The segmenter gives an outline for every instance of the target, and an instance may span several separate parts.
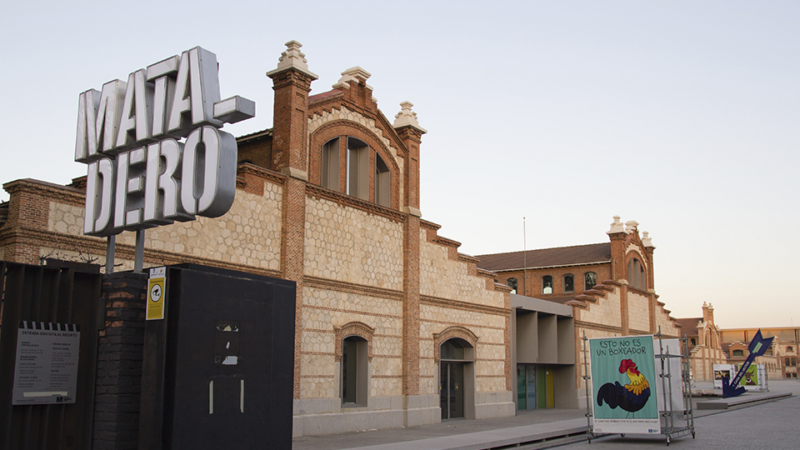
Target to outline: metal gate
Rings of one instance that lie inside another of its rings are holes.
[[[36,266],[0,261],[0,388],[0,449],[91,449],[98,330],[103,326],[104,314],[101,298],[102,275],[95,271],[91,272],[81,265],[65,263],[61,266]],[[75,403],[61,404],[12,406],[12,395],[19,328],[22,321],[78,325],[81,331],[80,337],[76,399]]]

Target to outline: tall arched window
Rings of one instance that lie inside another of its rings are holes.
[[[587,272],[584,274],[585,290],[589,290],[593,288],[597,283],[596,273],[592,272]]]
[[[369,200],[369,146],[358,138],[347,137],[347,159],[346,194],[365,200]]]
[[[574,276],[570,274],[568,274],[563,276],[563,290],[565,293],[569,293],[574,292]]]
[[[553,280],[552,276],[548,275],[542,277],[542,294],[552,294],[553,292]]]
[[[321,185],[326,188],[339,191],[339,165],[340,157],[339,138],[334,138],[323,145],[321,162],[322,160]]]
[[[344,176],[344,193],[363,200],[372,200],[379,205],[391,207],[391,174],[388,164],[379,154],[366,143],[354,137],[342,136],[330,140],[323,145],[321,151],[321,165],[320,182],[321,186],[336,191],[340,191],[340,181]],[[345,158],[344,169],[342,169],[341,158]]]
[[[389,169],[387,165],[381,157],[376,152],[375,175],[375,203],[387,207],[391,206],[391,177]]]
[[[518,282],[516,278],[509,278],[507,281],[507,285],[513,289],[513,293],[515,293],[517,292],[517,288]]]
[[[637,258],[634,258],[629,261],[628,266],[628,280],[629,286],[642,290],[646,290],[646,278],[645,273],[643,267],[641,263]]]

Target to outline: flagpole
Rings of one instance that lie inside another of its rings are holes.
[[[527,272],[526,249],[526,220],[523,216],[523,295],[527,295],[527,290],[526,286],[527,280]]]

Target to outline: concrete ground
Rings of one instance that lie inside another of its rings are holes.
[[[695,440],[690,436],[675,439],[671,441],[670,448],[711,450],[716,449],[759,449],[792,450],[800,448],[800,428],[798,424],[800,413],[800,382],[787,380],[770,381],[770,393],[791,393],[793,396],[770,402],[756,404],[751,406],[745,405],[732,409],[718,411],[696,411],[695,428]],[[647,449],[664,448],[666,444],[665,436],[630,436],[622,437],[615,435],[592,440],[590,448],[607,449]],[[587,442],[559,447],[565,449],[586,449]]]
[[[293,450],[343,450],[347,449],[376,450],[476,449],[491,448],[558,435],[581,433],[587,430],[585,410],[566,410],[548,409],[520,413],[515,417],[501,419],[448,421],[440,424],[416,427],[298,438],[293,440]],[[800,448],[800,428],[797,423],[800,412],[800,382],[789,380],[769,381],[770,393],[747,393],[742,396],[757,398],[789,393],[793,397],[732,407],[726,410],[698,410],[696,404],[705,398],[695,399],[695,440],[690,435],[672,439],[670,446],[689,449],[699,448],[706,449],[723,448],[727,450],[739,448],[790,449]],[[662,435],[652,437],[641,435],[623,437],[613,435],[593,439],[590,445],[605,448],[662,448],[666,446],[666,438]],[[516,448],[586,448],[587,441],[570,444],[571,440],[554,440]],[[697,389],[711,389],[712,385],[699,383]]]

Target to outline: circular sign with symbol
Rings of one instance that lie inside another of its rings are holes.
[[[156,284],[157,285],[153,285],[150,291],[150,297],[153,302],[157,302],[160,301],[162,295],[162,291],[161,286]]]

